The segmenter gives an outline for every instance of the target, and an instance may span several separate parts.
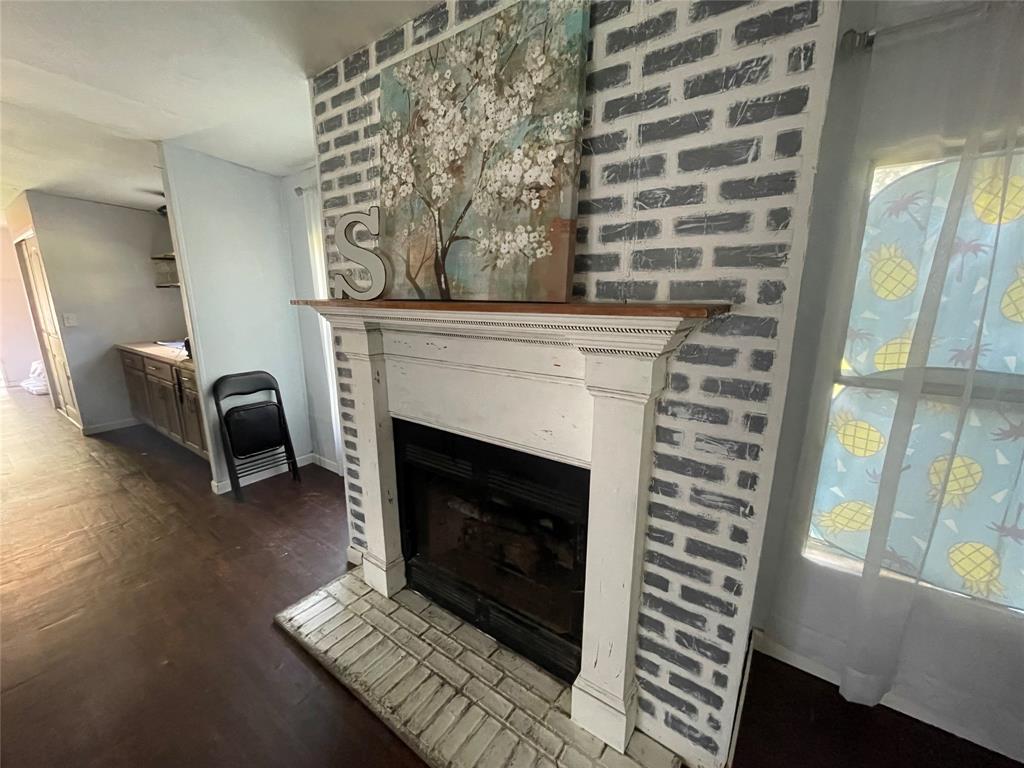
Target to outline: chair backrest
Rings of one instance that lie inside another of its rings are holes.
[[[230,374],[218,378],[213,387],[213,393],[215,400],[219,402],[228,397],[253,394],[263,391],[274,391],[280,399],[278,382],[275,377],[265,371],[251,371],[242,373]]]

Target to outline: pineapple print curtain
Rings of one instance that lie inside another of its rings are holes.
[[[990,64],[975,66],[973,88],[954,91],[960,83],[938,81],[936,72],[949,71],[948,63],[929,74],[923,66],[894,79],[891,57],[905,58],[906,39],[878,35],[859,136],[869,138],[872,170],[861,239],[852,258],[859,258],[845,342],[832,385],[828,432],[820,459],[805,552],[850,564],[860,572],[857,601],[848,632],[841,689],[848,699],[876,704],[890,688],[898,670],[905,625],[919,589],[946,589],[952,599],[986,600],[993,606],[1024,610],[1024,165],[1023,101],[1020,62],[1001,68],[998,63],[1022,38],[1021,6],[992,9],[974,31],[986,36]],[[915,102],[947,98],[947,123],[909,143],[892,127],[913,123]],[[884,110],[907,110],[904,122]]]

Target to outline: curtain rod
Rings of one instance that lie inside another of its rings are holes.
[[[964,16],[980,15],[988,12],[991,3],[985,2],[966,6],[889,26],[861,31],[851,28],[844,32],[840,41],[852,50],[871,51],[878,35],[895,33],[924,24],[950,20]]]

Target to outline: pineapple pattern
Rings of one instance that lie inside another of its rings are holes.
[[[950,506],[961,509],[965,504],[967,496],[976,490],[981,483],[984,473],[980,464],[971,457],[956,455],[953,459],[951,468],[949,458],[945,456],[935,459],[928,467],[928,479],[931,486],[928,497],[933,501],[941,498],[943,507]]]
[[[1003,592],[1003,588],[999,581],[1001,565],[1000,557],[992,547],[980,542],[968,541],[956,544],[948,549],[948,565],[963,581],[963,589],[972,594],[987,597],[1000,596]]]
[[[825,438],[808,539],[852,558],[863,558],[872,529],[883,521],[878,495],[887,470],[900,469],[892,509],[887,509],[885,549],[906,573],[928,583],[1024,610],[1024,511],[1024,453],[1024,405],[1004,400],[972,400],[966,412],[955,389],[941,396],[925,396],[918,402],[906,454],[885,466],[899,393],[891,387],[905,375],[926,289],[959,166],[956,159],[878,174],[887,181],[874,187],[866,216],[846,344],[842,352],[842,381],[832,388],[829,430]],[[983,159],[973,172],[958,221],[924,364],[954,384],[974,367],[979,371],[977,382],[1015,382],[1024,375],[1024,176],[1024,151],[1018,151],[1007,170],[1004,157]],[[885,389],[873,389],[876,374]]]
[[[1017,270],[1017,278],[1009,284],[1002,296],[1000,304],[1000,311],[1006,319],[1014,323],[1024,324],[1024,265],[1018,265]]]
[[[871,286],[876,296],[887,301],[896,301],[907,297],[916,289],[918,280],[917,270],[913,263],[905,258],[903,250],[898,245],[884,245],[868,256],[871,267]]]

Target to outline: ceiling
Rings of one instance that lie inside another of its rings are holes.
[[[435,0],[393,0],[373,2],[174,2],[47,2],[4,0],[0,7],[0,205],[5,208],[19,192],[29,189],[150,210],[164,204],[156,141],[173,139],[193,149],[274,175],[287,175],[312,164],[314,144],[306,79],[434,4]]]

